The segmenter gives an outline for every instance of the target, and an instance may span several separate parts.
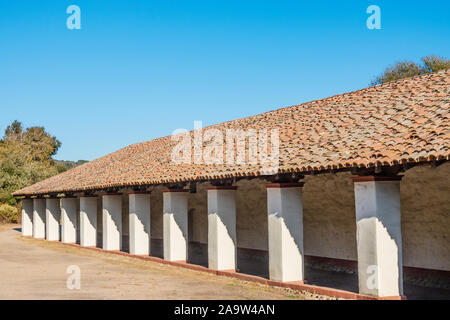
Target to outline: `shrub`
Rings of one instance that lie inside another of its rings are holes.
[[[431,55],[433,56],[427,56],[422,58],[422,65],[414,62],[406,61],[399,62],[392,66],[390,66],[380,75],[373,81],[372,81],[371,85],[383,84],[392,81],[415,76],[443,70],[450,68],[450,60],[446,58],[441,57]]]
[[[17,223],[19,219],[19,212],[18,208],[15,207],[5,203],[4,204],[0,204],[0,223]]]

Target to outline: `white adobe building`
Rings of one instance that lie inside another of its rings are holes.
[[[225,149],[227,129],[249,130],[254,129],[278,130],[278,169],[268,175],[260,163],[175,163],[171,157],[177,142],[167,137],[133,145],[15,192],[14,196],[22,198],[22,235],[79,244],[86,247],[99,246],[108,251],[125,250],[132,254],[161,256],[164,260],[204,265],[213,270],[247,272],[262,276],[278,282],[301,283],[309,281],[305,264],[335,265],[357,270],[359,293],[382,298],[396,298],[404,296],[404,274],[450,275],[450,188],[449,141],[450,70],[390,83],[224,123],[203,129],[221,131],[224,144],[214,151]],[[203,149],[211,146],[207,139],[201,139]],[[245,151],[249,153],[253,142],[247,141]],[[195,139],[196,131],[187,133],[186,137]],[[275,144],[272,130],[270,148]]]

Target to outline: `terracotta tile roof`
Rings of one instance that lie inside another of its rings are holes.
[[[393,82],[298,105],[288,107],[241,119],[231,121],[209,127],[224,131],[225,128],[256,129],[270,129],[279,128],[280,155],[279,172],[306,172],[353,167],[369,167],[377,165],[392,165],[397,163],[439,160],[450,160],[449,144],[450,138],[449,114],[450,96],[450,68],[436,73]],[[261,168],[257,165],[223,165],[177,164],[171,161],[172,148],[178,143],[168,136],[130,146],[15,192],[14,195],[40,195],[50,193],[63,192],[147,184],[153,184],[239,176],[260,175]]]

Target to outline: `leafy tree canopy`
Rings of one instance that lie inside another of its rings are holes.
[[[0,139],[0,202],[7,203],[11,205],[15,205],[16,201],[11,194],[14,191],[42,180],[59,173],[68,169],[65,165],[56,163],[52,158],[57,152],[61,145],[61,142],[45,131],[44,127],[30,127],[24,130],[20,121],[15,121],[6,128],[3,139]]]
[[[398,62],[395,64],[386,68],[384,72],[380,75],[373,81],[372,81],[371,85],[383,84],[392,81],[424,74],[446,69],[450,68],[450,60],[442,57],[434,56],[426,56],[421,59],[421,64],[409,61]]]

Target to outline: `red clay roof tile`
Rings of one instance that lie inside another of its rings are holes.
[[[372,166],[378,163],[391,165],[407,161],[429,161],[433,159],[450,160],[449,144],[450,140],[449,112],[450,98],[450,69],[439,72],[389,83],[281,109],[208,127],[223,131],[227,128],[244,129],[279,129],[280,152],[279,172],[307,172],[315,170]],[[177,144],[168,136],[129,146],[110,154],[15,192],[14,195],[39,195],[43,194],[146,184],[155,184],[227,177],[259,175],[261,171],[261,166],[249,164],[234,165],[178,164],[171,161],[172,148]]]

